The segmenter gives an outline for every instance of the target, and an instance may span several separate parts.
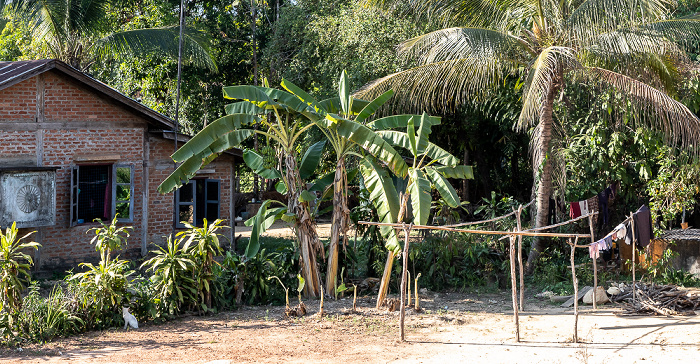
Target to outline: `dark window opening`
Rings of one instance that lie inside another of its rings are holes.
[[[187,227],[182,223],[188,223],[197,226],[202,226],[204,218],[211,222],[219,218],[220,180],[204,179],[194,179],[179,188],[176,192],[176,199],[177,211],[176,209],[177,228],[183,228]]]
[[[96,218],[105,221],[110,221],[116,215],[119,221],[132,222],[133,218],[133,167],[126,165],[79,165],[73,167],[71,173],[71,197],[70,220],[71,226],[79,224],[93,222]]]

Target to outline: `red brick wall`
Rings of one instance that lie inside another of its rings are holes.
[[[0,120],[5,121],[29,120],[34,121],[36,117],[36,89],[37,79],[33,78],[21,82],[13,86],[6,89],[0,90]]]
[[[58,166],[56,173],[56,222],[54,226],[40,228],[32,238],[42,244],[39,261],[43,270],[62,269],[86,261],[95,261],[99,257],[90,241],[95,234],[86,232],[96,224],[85,224],[70,228],[70,190],[71,166],[84,163],[75,160],[85,156],[119,155],[119,160],[115,163],[132,165],[134,170],[133,222],[123,224],[133,226],[128,243],[128,251],[120,254],[134,258],[140,256],[144,235],[147,243],[160,243],[172,232],[173,214],[173,194],[159,195],[156,187],[174,170],[170,155],[173,151],[173,141],[164,139],[161,132],[147,133],[148,125],[146,120],[122,107],[111,99],[57,72],[50,71],[0,91],[0,122],[10,126],[0,131],[0,167],[19,156],[31,167],[41,160],[41,166]],[[222,156],[205,168],[215,172],[201,177],[221,180],[220,203],[220,217],[228,220],[230,216],[232,161],[231,156]],[[44,123],[37,123],[37,93],[38,77],[43,77],[44,91]],[[143,207],[146,194],[148,201],[147,232],[143,231]],[[148,191],[144,191],[144,179],[148,175]]]
[[[163,195],[158,193],[157,187],[174,169],[173,163],[170,157],[174,150],[174,141],[152,136],[149,141],[150,146],[149,177],[149,199],[148,242],[162,244],[167,236],[173,232],[173,221],[174,199],[173,192]],[[233,172],[232,157],[225,155],[219,157],[203,169],[214,171],[197,177],[220,180],[220,197],[219,214],[220,218],[226,220],[225,225],[230,225],[231,184]],[[231,239],[230,228],[222,232],[227,238]],[[229,240],[221,239],[222,244]]]
[[[135,256],[141,247],[142,189],[145,129],[147,125],[146,120],[121,107],[110,99],[102,96],[79,83],[57,73],[50,71],[0,91],[0,123],[10,123],[7,129],[0,132],[0,162],[26,155],[28,160],[41,161],[41,166],[58,166],[56,173],[56,225],[42,228],[31,238],[41,243],[40,262],[42,269],[64,268],[85,261],[98,260],[98,254],[90,242],[94,233],[85,234],[95,223],[70,228],[70,170],[72,165],[85,163],[76,161],[76,156],[103,156],[109,154],[120,156],[116,163],[134,166],[134,222],[126,224],[133,226],[128,246],[129,252],[121,255]],[[37,123],[37,77],[44,77],[44,123]]]

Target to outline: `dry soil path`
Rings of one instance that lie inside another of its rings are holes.
[[[397,314],[375,310],[373,297],[360,298],[358,312],[351,312],[351,299],[326,302],[324,318],[317,317],[318,301],[307,301],[310,315],[297,319],[282,318],[283,307],[249,307],[208,317],[187,317],[160,325],[143,323],[141,329],[132,331],[114,330],[95,332],[42,345],[25,346],[22,351],[0,351],[0,359],[10,363],[63,363],[70,362],[101,363],[408,363],[671,363],[696,363],[700,355],[700,316],[673,317],[619,316],[620,307],[608,306],[595,312],[584,308],[579,323],[580,343],[571,343],[573,318],[570,311],[533,299],[527,302],[526,311],[521,317],[521,343],[515,342],[508,291],[494,294],[426,294],[422,301],[423,313],[409,312],[407,318],[407,343],[397,341]]]

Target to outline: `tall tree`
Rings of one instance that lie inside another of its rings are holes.
[[[418,62],[417,67],[389,75],[367,85],[357,94],[361,97],[372,97],[390,89],[396,91],[402,104],[395,105],[416,109],[445,110],[484,97],[507,75],[520,74],[525,80],[521,113],[515,126],[517,130],[530,132],[537,201],[536,227],[546,226],[549,198],[552,191],[553,159],[551,142],[559,121],[552,111],[566,84],[581,82],[591,83],[600,88],[612,88],[626,98],[626,107],[616,110],[620,114],[631,114],[630,124],[652,126],[663,132],[669,141],[693,148],[700,139],[700,120],[685,106],[673,98],[675,87],[690,63],[684,48],[700,40],[700,17],[669,19],[674,3],[664,0],[644,0],[633,2],[618,0],[590,0],[561,2],[550,0],[436,0],[423,1],[383,0],[365,0],[366,3],[428,19],[438,20],[449,27],[407,40],[399,46],[399,53]],[[543,240],[535,239],[528,258],[528,272],[532,270],[539,254],[544,248]],[[612,126],[621,127],[625,122],[618,116]]]
[[[132,55],[143,55],[155,53],[176,57],[178,52],[179,25],[111,32],[107,10],[112,0],[80,1],[61,0],[51,1],[25,0],[12,1],[1,0],[7,6],[14,22],[20,23],[27,28],[43,51],[47,56],[61,60],[80,70],[86,71],[101,57]],[[186,29],[184,33],[184,60],[190,63],[216,70],[216,65],[210,56],[207,43],[203,34],[192,29]]]

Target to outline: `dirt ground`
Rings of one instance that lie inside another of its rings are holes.
[[[0,350],[1,361],[12,363],[62,363],[71,362],[104,363],[169,363],[176,362],[199,363],[340,363],[444,363],[448,362],[511,363],[575,363],[600,362],[643,363],[696,362],[700,349],[700,316],[666,317],[640,316],[619,316],[620,307],[607,305],[594,312],[589,306],[583,308],[579,321],[579,336],[582,343],[572,343],[573,321],[572,311],[532,298],[526,300],[526,311],[520,316],[522,342],[515,341],[510,292],[482,294],[440,293],[427,292],[421,300],[422,312],[407,311],[405,343],[398,341],[398,313],[374,309],[374,297],[358,297],[358,310],[352,313],[352,298],[326,301],[322,319],[317,315],[319,301],[305,300],[309,313],[304,318],[283,318],[284,308],[275,306],[249,307],[208,317],[191,316],[163,324],[142,323],[140,329],[127,331],[117,329],[89,333],[45,344],[24,346],[21,350]]]

